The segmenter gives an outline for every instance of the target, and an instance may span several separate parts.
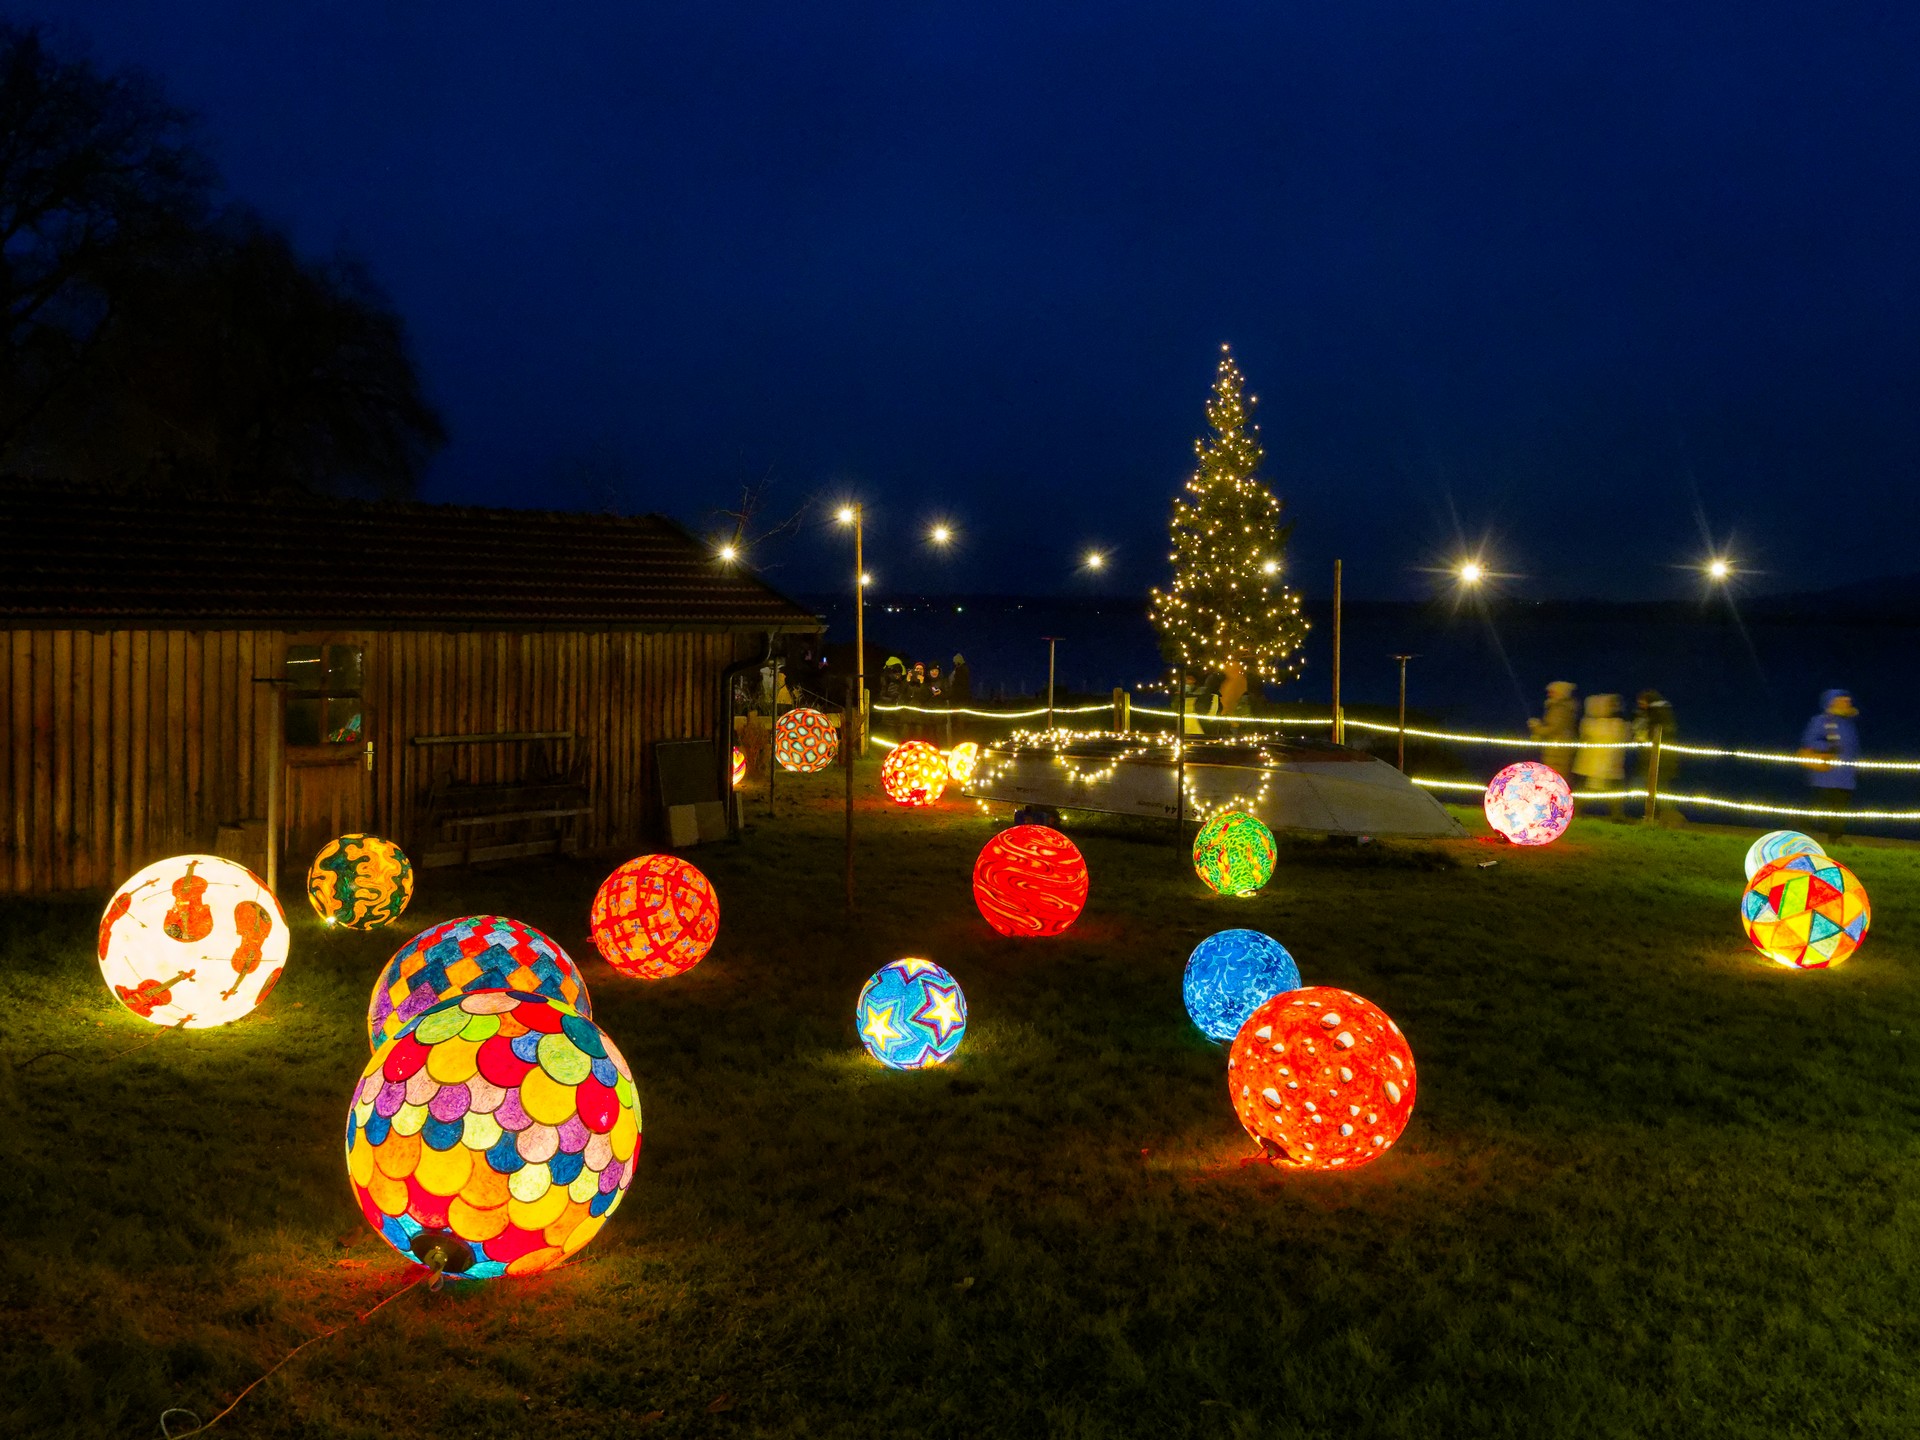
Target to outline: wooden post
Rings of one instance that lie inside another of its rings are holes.
[[[1055,662],[1057,641],[1062,637],[1040,637],[1047,640],[1049,645],[1049,663],[1047,689],[1047,728],[1050,735],[1055,727]]]
[[[1647,766],[1647,793],[1645,802],[1644,819],[1650,823],[1658,820],[1658,792],[1662,737],[1662,727],[1657,724],[1650,727],[1650,747]]]
[[[865,579],[863,552],[863,516],[861,508],[854,506],[856,614],[855,687],[849,708],[856,712],[854,723],[860,753],[864,755],[866,745],[864,661],[864,601]],[[851,869],[849,860],[849,905],[851,905]],[[849,760],[849,777],[851,777],[851,750]],[[851,778],[849,778],[849,796],[851,792]]]
[[[1332,659],[1331,674],[1332,738],[1335,744],[1344,744],[1344,728],[1341,704],[1342,610],[1342,561],[1338,558],[1334,562]]]
[[[845,848],[844,858],[845,900],[847,912],[850,916],[854,913],[855,900],[854,879],[854,744],[857,694],[849,683],[848,705],[843,713],[843,747],[845,762]]]
[[[1414,655],[1408,654],[1398,654],[1392,657],[1398,661],[1399,667],[1398,744],[1398,768],[1404,773],[1406,768],[1405,763],[1407,664]]]
[[[1124,734],[1130,732],[1130,693],[1120,687],[1115,687],[1112,692],[1113,715],[1113,727],[1116,733]]]

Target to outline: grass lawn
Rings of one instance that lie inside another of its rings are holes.
[[[1920,984],[1911,916],[1920,912],[1920,851],[1866,841],[1841,845],[1875,901],[1874,931],[1858,959],[1834,973],[1789,974],[1750,953],[1735,916],[1746,835],[1583,823],[1539,853],[1473,841],[1418,848],[1287,841],[1270,892],[1243,902],[1209,896],[1164,831],[1096,819],[1073,827],[1094,876],[1089,911],[1063,938],[1023,943],[997,938],[974,912],[968,877],[991,822],[963,801],[915,815],[878,807],[862,771],[860,918],[842,916],[837,775],[784,783],[776,820],[755,801],[748,843],[695,853],[723,899],[720,942],[689,976],[649,985],[615,977],[585,940],[587,906],[608,861],[426,874],[401,932],[462,913],[498,910],[546,929],[583,964],[599,1019],[630,1057],[644,1102],[645,1148],[627,1201],[578,1260],[549,1276],[411,1291],[358,1326],[352,1318],[406,1282],[408,1267],[365,1227],[347,1188],[340,1142],[374,973],[405,936],[325,933],[290,889],[295,951],[265,1012],[222,1031],[154,1035],[107,996],[91,952],[102,896],[0,905],[0,1303],[0,1433],[149,1437],[172,1404],[209,1416],[295,1343],[347,1321],[260,1387],[213,1433],[240,1436],[1898,1436],[1920,1427],[1920,1090]],[[1210,931],[1239,924],[1271,931],[1315,982],[1358,990],[1399,1020],[1419,1062],[1419,1105],[1399,1146],[1363,1171],[1317,1178],[1254,1165],[1225,1093],[1224,1056],[1186,1022],[1179,991],[1185,955]],[[937,958],[966,988],[971,1028],[955,1063],[920,1075],[882,1072],[859,1049],[851,1011],[866,975],[904,953]]]

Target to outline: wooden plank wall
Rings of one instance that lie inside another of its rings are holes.
[[[267,815],[268,761],[279,716],[277,688],[254,678],[283,676],[287,635],[268,631],[18,630],[0,633],[0,894],[111,887],[155,858],[213,847],[216,826]],[[719,673],[737,657],[757,652],[757,637],[711,633],[555,632],[335,632],[323,638],[366,646],[365,690],[376,748],[370,824],[407,844],[408,791],[425,788],[429,769],[407,743],[413,735],[547,729],[576,731],[573,754],[585,763],[594,810],[580,830],[585,848],[642,844],[654,827],[653,741],[716,734]],[[524,747],[493,746],[441,752],[463,780],[515,779]]]

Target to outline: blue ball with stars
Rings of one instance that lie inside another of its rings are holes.
[[[1280,943],[1264,933],[1249,929],[1228,929],[1206,938],[1193,951],[1186,966],[1183,986],[1185,1006],[1194,1023],[1214,1041],[1231,1042],[1250,1014],[1274,995],[1301,987],[1302,981],[1296,961]]]
[[[884,965],[865,984],[856,1007],[856,1023],[867,1052],[890,1069],[919,1069],[944,1063],[957,1052],[967,1027],[967,1006],[960,986],[946,970],[926,958],[906,958]]]

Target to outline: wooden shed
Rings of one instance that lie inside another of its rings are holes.
[[[223,852],[272,870],[282,852],[301,865],[331,835],[363,829],[398,839],[421,864],[563,849],[640,848],[660,838],[655,746],[663,740],[709,740],[721,768],[729,672],[756,664],[779,634],[820,630],[818,617],[732,566],[667,519],[363,502],[213,500],[0,486],[0,894],[111,886],[154,859],[187,851]]]

